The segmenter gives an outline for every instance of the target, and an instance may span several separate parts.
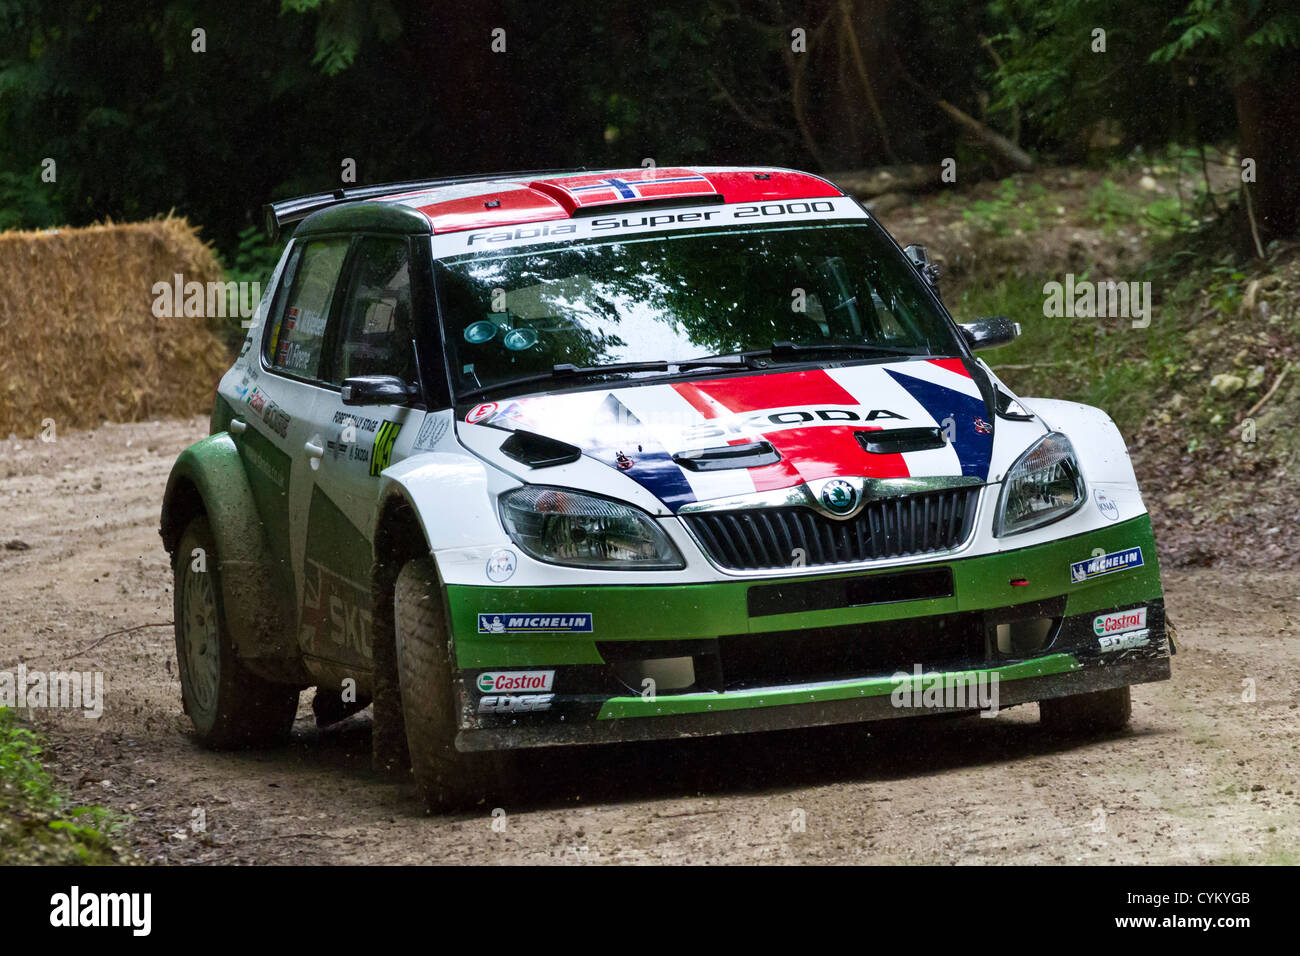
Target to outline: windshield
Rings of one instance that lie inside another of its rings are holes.
[[[627,363],[670,363],[770,348],[778,342],[806,348],[781,351],[779,361],[860,361],[875,358],[865,346],[879,346],[882,354],[961,355],[949,322],[928,298],[915,271],[873,222],[655,235],[497,251],[441,260],[435,263],[450,358],[458,393],[490,389],[519,379],[545,377],[562,364],[580,368]],[[807,352],[806,347],[839,345],[840,349]]]

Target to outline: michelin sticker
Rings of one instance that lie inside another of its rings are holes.
[[[1119,520],[1119,508],[1116,502],[1099,489],[1094,492],[1094,499],[1098,510],[1105,519],[1112,522]]]
[[[1142,566],[1144,562],[1140,546],[1096,556],[1070,565],[1070,577],[1072,582],[1079,583],[1112,573]]]
[[[532,613],[478,614],[477,633],[482,634],[543,633],[591,633],[593,629],[593,614],[589,613],[545,614]]]

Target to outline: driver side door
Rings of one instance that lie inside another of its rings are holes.
[[[368,537],[374,522],[380,472],[402,458],[412,439],[406,426],[415,411],[405,405],[344,405],[340,388],[350,376],[391,374],[411,383],[418,381],[415,359],[409,240],[402,236],[361,235],[355,242],[348,272],[340,286],[342,300],[324,371],[327,386],[314,409],[315,440],[323,451],[313,474],[307,523],[302,640],[313,655],[341,666],[344,672],[372,670],[371,596],[372,544]]]

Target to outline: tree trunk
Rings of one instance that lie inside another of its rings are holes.
[[[1300,168],[1295,159],[1296,144],[1300,139],[1300,64],[1295,56],[1279,59],[1270,71],[1238,83],[1233,91],[1243,158],[1254,159],[1256,164],[1256,183],[1248,185],[1262,242],[1292,235],[1300,224]]]

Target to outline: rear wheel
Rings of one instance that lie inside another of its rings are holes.
[[[1119,688],[1060,698],[1041,700],[1039,704],[1041,724],[1051,732],[1062,735],[1077,735],[1121,730],[1128,724],[1131,716],[1131,694],[1129,686]]]
[[[420,795],[431,810],[447,810],[473,806],[485,800],[490,784],[503,772],[504,756],[490,753],[460,753],[454,745],[458,726],[450,633],[434,564],[430,558],[418,558],[405,564],[397,577],[394,595],[395,644],[401,701],[411,767]]]
[[[268,682],[248,670],[238,658],[227,630],[221,595],[218,553],[207,517],[200,514],[187,525],[173,555],[175,640],[184,709],[191,719],[200,742],[214,749],[271,746],[287,739],[297,710],[299,693],[296,687]]]

